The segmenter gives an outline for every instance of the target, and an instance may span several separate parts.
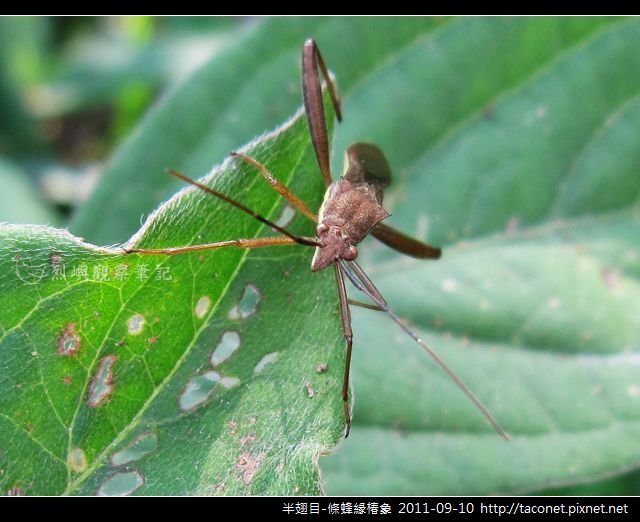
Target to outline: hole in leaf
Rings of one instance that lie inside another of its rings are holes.
[[[142,434],[127,446],[111,456],[111,464],[114,466],[120,466],[140,459],[157,448],[158,442],[157,435],[151,432],[147,432]]]
[[[190,410],[204,403],[210,396],[215,389],[215,385],[219,382],[221,378],[219,373],[214,371],[208,371],[202,375],[196,376],[189,381],[180,397],[179,402],[180,408],[184,411]]]
[[[226,377],[221,378],[220,383],[223,387],[227,388],[231,388],[236,386],[240,383],[240,379],[236,377],[224,376]]]
[[[187,384],[179,399],[180,408],[184,411],[189,411],[201,405],[209,399],[214,392],[217,384],[225,388],[231,388],[239,384],[240,380],[235,377],[221,376],[217,371],[208,371],[191,379]]]
[[[212,354],[210,360],[211,364],[215,367],[231,357],[240,346],[241,342],[240,335],[234,331],[225,331],[223,334],[216,348]]]
[[[288,226],[292,220],[295,215],[295,209],[289,205],[286,205],[283,209],[281,215],[275,223],[279,226],[284,228]]]
[[[117,355],[110,355],[102,358],[95,375],[91,383],[89,390],[89,396],[88,405],[93,408],[100,406],[109,398],[113,391],[113,367],[117,359]]]
[[[262,372],[268,365],[273,363],[277,360],[278,356],[278,352],[272,352],[262,357],[259,361],[254,368],[254,374],[258,374]]]
[[[252,284],[247,284],[239,301],[230,311],[228,315],[229,319],[233,320],[240,319],[245,319],[256,313],[261,296],[261,295],[257,287]]]
[[[97,491],[97,495],[102,496],[124,496],[129,495],[144,484],[144,480],[141,474],[136,471],[117,473],[113,475],[104,482]]]

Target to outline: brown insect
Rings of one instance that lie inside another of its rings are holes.
[[[333,265],[338,290],[343,330],[346,343],[346,359],[342,391],[342,398],[346,425],[345,436],[349,434],[351,420],[348,402],[349,378],[353,336],[349,307],[352,304],[384,312],[424,349],[452,379],[502,437],[509,439],[505,432],[477,397],[430,347],[395,314],[372,282],[355,260],[358,254],[356,245],[369,234],[396,250],[411,257],[438,259],[442,250],[411,238],[380,222],[390,215],[382,206],[384,190],[391,181],[390,167],[381,150],[375,144],[357,143],[347,148],[345,174],[333,183],[330,169],[328,136],[319,70],[323,75],[338,121],[342,119],[339,97],[315,41],[310,39],[304,43],[302,55],[302,83],[304,103],[309,130],[319,168],[328,188],[317,216],[294,194],[257,161],[240,153],[231,154],[255,167],[292,206],[317,224],[315,238],[295,235],[228,196],[174,171],[170,174],[232,205],[278,232],[281,236],[246,239],[235,239],[213,243],[173,248],[149,249],[124,249],[128,253],[172,255],[226,247],[254,248],[298,244],[316,247],[311,264],[312,271],[319,271]],[[374,303],[361,303],[348,298],[344,280],[345,276]]]

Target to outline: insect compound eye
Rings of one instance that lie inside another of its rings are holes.
[[[349,261],[356,259],[358,255],[358,251],[357,250],[354,246],[350,245],[347,250],[343,253],[342,258]]]
[[[316,230],[316,236],[319,237],[329,231],[330,227],[323,223],[321,223],[317,225]]]

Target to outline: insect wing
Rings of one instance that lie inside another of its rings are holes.
[[[382,204],[384,190],[388,187],[391,181],[391,172],[390,167],[383,153],[377,146],[366,143],[357,143],[350,146],[347,150],[345,157],[345,166],[343,178],[362,190],[372,191],[378,204]]]

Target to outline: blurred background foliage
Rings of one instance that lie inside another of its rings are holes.
[[[218,17],[0,17],[0,207],[0,222],[66,225],[74,211],[88,198],[112,152],[132,130],[156,99],[214,54],[223,43],[259,20]]]
[[[260,27],[265,21],[259,18],[145,17],[57,17],[47,18],[25,17],[0,17],[0,221],[70,226],[76,213],[91,212],[83,207],[96,187],[113,153],[160,98],[226,46]],[[640,489],[640,472],[632,471],[624,475],[583,485],[533,492],[542,494],[603,495],[636,494]],[[96,235],[87,239],[124,242],[129,237],[119,231],[114,237]],[[261,130],[272,128],[281,120],[278,112],[272,125]],[[167,185],[164,196],[174,190]],[[83,233],[81,217],[78,233]],[[211,164],[222,158],[212,157]]]

